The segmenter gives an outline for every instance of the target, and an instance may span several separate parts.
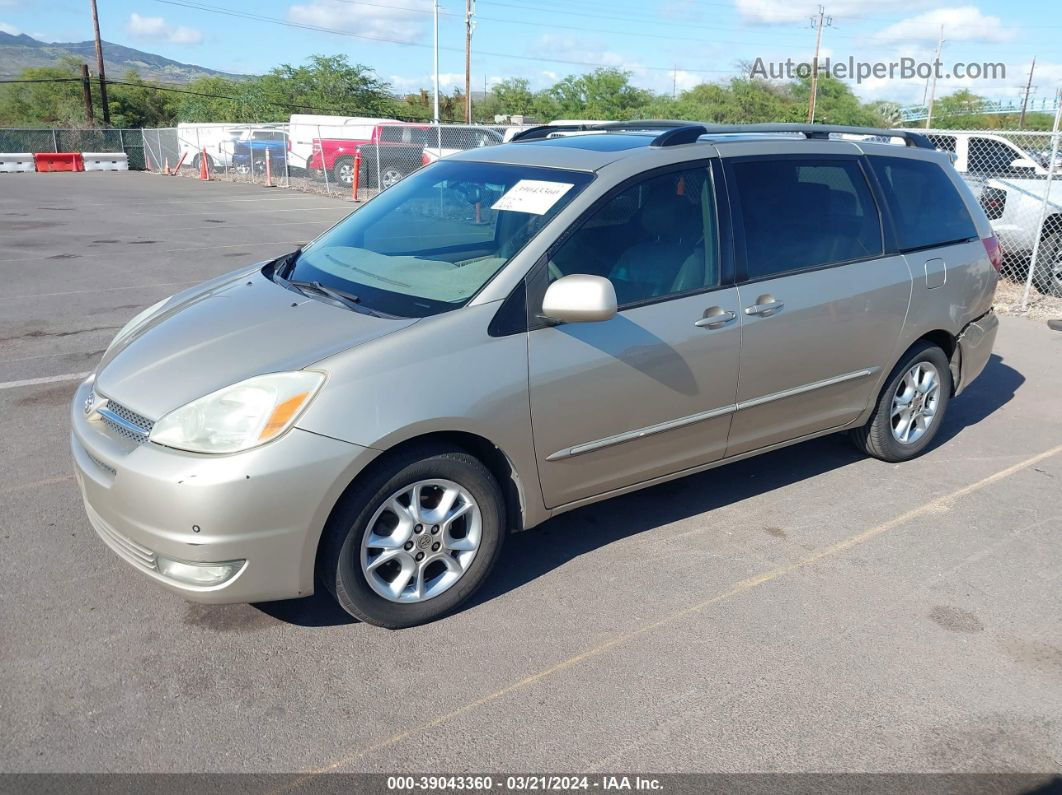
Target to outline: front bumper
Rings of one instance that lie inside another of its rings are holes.
[[[295,428],[267,445],[238,454],[213,456],[181,452],[149,443],[140,443],[115,433],[95,415],[85,416],[83,406],[92,389],[91,380],[80,386],[73,400],[71,445],[76,475],[90,521],[99,536],[120,557],[168,589],[192,601],[215,603],[250,602],[299,597],[313,593],[317,543],[330,510],[348,483],[378,452]],[[246,560],[237,573],[222,584],[208,586],[192,585],[162,575],[157,557],[192,563]]]

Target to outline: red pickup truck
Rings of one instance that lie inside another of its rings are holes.
[[[316,177],[323,178],[326,169],[329,173],[329,180],[346,187],[352,185],[354,156],[359,147],[373,148],[395,146],[408,147],[412,145],[423,148],[431,126],[397,123],[375,125],[367,139],[346,139],[318,138],[313,140],[313,152],[307,165],[308,170]],[[410,161],[408,170],[400,167],[393,168],[394,174],[381,175],[380,179],[386,188],[423,164],[419,156]]]

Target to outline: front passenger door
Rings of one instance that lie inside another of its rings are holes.
[[[542,282],[581,272],[610,278],[616,290],[620,312],[608,322],[545,325],[529,332],[529,385],[534,441],[542,489],[548,507],[553,508],[719,459],[724,454],[735,393],[739,349],[737,290],[724,284],[720,264],[715,192],[707,161],[660,171],[621,187],[591,210],[571,235],[549,254]]]

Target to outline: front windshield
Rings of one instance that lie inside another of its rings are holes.
[[[354,294],[366,308],[397,316],[422,317],[462,307],[496,273],[593,178],[587,173],[489,163],[441,161],[416,173],[393,186],[306,247],[285,277],[294,281],[313,282]]]

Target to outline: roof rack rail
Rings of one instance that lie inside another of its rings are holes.
[[[668,130],[654,139],[651,146],[664,147],[696,142],[702,135],[753,133],[801,133],[809,140],[827,140],[831,134],[848,134],[903,139],[907,146],[930,149],[936,148],[925,134],[903,130],[868,128],[839,125],[789,123],[761,123],[757,124],[714,125],[697,124],[688,125]]]
[[[510,142],[538,140],[546,139],[552,134],[560,132],[647,132],[657,130],[667,130],[689,126],[689,122],[683,121],[661,120],[636,120],[632,121],[609,122],[589,124],[551,125],[540,125],[518,132],[511,138]]]

